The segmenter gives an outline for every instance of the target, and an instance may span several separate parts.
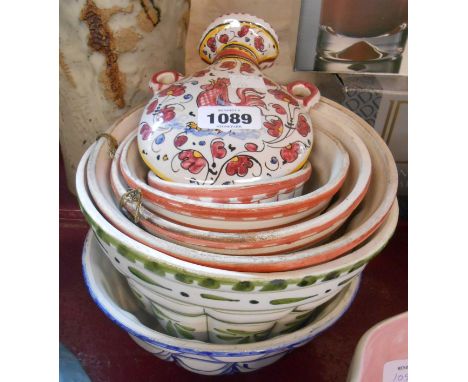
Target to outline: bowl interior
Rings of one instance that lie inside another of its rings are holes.
[[[366,196],[355,213],[355,217],[348,225],[348,230],[353,231],[359,227],[363,227],[362,223],[365,222],[365,226],[372,226],[381,221],[392,204],[395,198],[398,183],[398,179],[396,167],[393,157],[385,143],[375,130],[355,116],[352,112],[327,99],[323,99],[310,113],[314,124],[322,125],[325,124],[330,127],[346,124],[347,128],[357,133],[362,140],[366,144],[372,159],[372,175],[370,179],[369,188]],[[334,107],[339,108],[340,113],[334,113]],[[355,171],[355,169],[350,169],[350,171]]]
[[[284,280],[289,286],[287,290],[299,289],[302,281],[312,277],[316,280],[328,279],[329,274],[337,275],[348,274],[353,270],[362,269],[369,260],[381,250],[394,232],[398,219],[398,205],[395,199],[386,221],[367,242],[346,255],[326,263],[292,271],[263,273],[230,271],[191,263],[152,249],[129,236],[123,234],[118,225],[111,224],[102,214],[94,203],[87,185],[86,174],[87,164],[91,154],[95,148],[96,143],[84,153],[77,170],[76,188],[81,208],[94,231],[98,233],[101,238],[112,241],[116,247],[127,252],[143,263],[148,262],[156,262],[164,267],[167,275],[184,274],[199,281],[197,285],[201,286],[200,282],[207,278],[216,280],[223,289],[230,290],[233,281],[238,282],[247,282],[257,284],[261,287],[275,280]]]
[[[343,129],[335,131],[332,137],[325,129],[318,128],[316,135],[319,142],[314,141],[314,151],[309,158],[314,173],[317,168],[320,177],[313,176],[305,183],[305,190],[312,195],[305,195],[291,200],[281,201],[281,204],[293,206],[308,198],[312,198],[326,191],[345,177],[349,166],[349,159],[348,150],[352,153],[355,160],[353,175],[348,176],[340,194],[343,194],[343,199],[353,189],[359,175],[370,176],[370,159],[364,146],[359,144],[354,136],[346,140],[347,144],[346,150],[340,143],[340,139],[349,134],[344,134]],[[245,204],[204,203],[199,201],[187,199],[181,196],[167,193],[149,186],[146,182],[148,168],[139,154],[134,132],[132,132],[131,119],[125,124],[116,127],[129,136],[120,144],[128,146],[128,150],[123,150],[122,166],[126,168],[130,178],[143,188],[165,199],[172,200],[191,206],[200,206],[204,208],[210,208],[214,211],[225,210],[248,210],[254,208],[259,208],[265,211],[273,205],[278,205],[279,202],[267,202],[260,206]],[[366,166],[363,174],[358,173],[362,166]],[[98,163],[100,165],[108,167],[109,163]]]
[[[311,164],[313,164],[312,176],[306,182],[308,192],[311,192],[321,187],[334,176],[338,176],[340,169],[342,172],[342,167],[346,165],[345,158],[347,154],[345,150],[337,154],[337,149],[329,139],[320,144],[314,138],[314,155],[309,156],[309,160],[304,167],[293,174],[296,176],[307,171]],[[159,183],[164,184],[169,184],[173,183],[161,179],[148,168],[142,159],[137,145],[135,132],[129,135],[129,140],[121,144],[128,144],[128,149],[121,159],[126,165],[130,171],[128,175],[136,181],[145,182],[146,179],[156,185]],[[197,185],[175,183],[176,187],[185,188],[187,192],[194,188],[204,188]],[[267,182],[263,181],[243,186],[251,189],[253,185],[259,185]],[[223,190],[222,186],[205,187],[209,190],[214,189]],[[240,185],[228,186],[224,186],[224,188],[243,188]],[[279,183],[284,178],[276,178],[275,181]],[[317,167],[319,173],[314,175]],[[156,186],[149,186],[152,188],[157,189]],[[321,132],[319,134],[325,134]]]
[[[312,175],[309,185],[316,188],[324,187],[325,183],[331,180],[335,174],[341,171],[343,166],[346,166],[349,161],[348,155],[342,146],[331,136],[322,131],[318,130],[315,135],[315,151],[314,161],[316,165],[316,169]],[[156,213],[152,213],[152,210],[161,210],[157,208],[149,206],[149,211],[145,208],[148,204],[144,203],[142,210],[142,217],[159,226],[163,226],[167,229],[194,237],[202,238],[208,240],[226,242],[226,241],[243,243],[246,248],[249,240],[252,244],[255,240],[255,234],[242,232],[234,234],[223,232],[213,232],[213,230],[203,230],[203,228],[192,226],[191,229],[187,229],[188,225],[183,223],[169,222],[163,219]],[[120,145],[123,149],[121,154],[122,160],[126,157],[128,158],[127,162],[128,174],[140,183],[144,183],[145,166],[139,158],[137,145],[133,133]],[[116,164],[117,158],[112,165],[112,186],[116,192],[118,199],[125,193],[128,188],[119,172]],[[328,204],[326,202],[317,204],[316,211],[309,210],[314,215],[319,212]],[[127,208],[134,209],[133,206],[127,205]],[[190,242],[184,243],[190,246]],[[140,161],[141,166],[137,165]]]
[[[385,364],[392,361],[403,360],[408,360],[408,315],[407,312],[384,321],[369,330],[363,337],[358,346],[362,346],[360,357],[360,363],[361,375],[359,381],[365,381],[378,380],[382,376]]]
[[[373,162],[374,172],[368,194],[365,199],[365,207],[354,218],[349,230],[341,237],[334,241],[319,247],[283,256],[270,256],[264,259],[256,258],[255,263],[264,260],[284,266],[287,260],[297,261],[291,265],[296,266],[297,262],[307,257],[321,255],[330,251],[334,251],[338,246],[341,250],[346,251],[363,241],[375,230],[382,221],[395,197],[397,181],[395,165],[387,147],[381,141],[377,134],[368,126],[364,124],[354,115],[349,116],[341,109],[339,113],[331,102],[326,103],[322,101],[312,115],[316,120],[316,127],[325,126],[333,126],[337,124],[353,129],[363,137],[368,143],[369,150],[374,158]],[[205,261],[216,263],[220,257],[215,257],[210,253],[191,250],[190,254],[200,262]],[[106,166],[101,166],[96,176],[104,185],[103,191],[106,192],[106,178],[108,188],[108,174],[109,160]],[[116,225],[120,229],[129,223],[116,206],[114,202],[110,202],[113,204],[112,215],[121,219]],[[238,264],[243,262],[247,268],[253,263],[239,255],[235,260],[234,256],[224,256],[228,265],[234,260]],[[95,199],[101,198],[105,202],[113,197],[109,191],[103,199],[98,186],[94,193],[90,182],[90,188]],[[176,255],[181,249],[164,242],[162,251]],[[117,129],[114,134],[120,142],[127,132]],[[106,162],[106,154],[105,150],[100,150],[101,162]],[[91,168],[96,167],[96,159],[89,158]],[[136,120],[139,110],[132,112]],[[99,142],[95,150],[103,146],[103,142]],[[372,191],[377,188],[381,193]],[[148,234],[142,230],[141,235]],[[186,253],[187,249],[182,250]]]
[[[193,226],[189,226],[181,224],[176,221],[171,221],[149,210],[144,205],[139,208],[140,218],[138,224],[147,231],[155,236],[152,240],[144,242],[151,247],[157,249],[161,246],[158,238],[189,248],[203,250],[221,254],[236,255],[270,255],[276,253],[285,253],[292,250],[292,248],[299,248],[312,242],[321,240],[336,230],[343,223],[340,221],[331,227],[316,234],[313,239],[310,237],[293,243],[264,245],[265,241],[256,237],[261,234],[262,230],[239,232],[217,232]],[[126,192],[128,188],[118,172],[115,161],[112,165],[111,183],[117,200],[119,200]],[[132,220],[136,210],[134,203],[125,203],[125,209],[131,214],[128,219]],[[189,252],[186,257],[190,261]],[[322,209],[321,204],[317,208]]]
[[[124,276],[120,275],[114,268],[99,246],[99,242],[95,239],[94,234],[90,231],[87,237],[83,251],[83,270],[87,287],[92,297],[99,307],[116,323],[129,333],[147,342],[166,347],[171,345],[192,352],[208,351],[222,353],[227,353],[231,356],[240,355],[259,353],[264,353],[266,349],[286,347],[291,344],[312,336],[329,326],[339,318],[344,313],[351,303],[358,289],[359,283],[359,278],[355,279],[338,294],[323,310],[313,322],[294,332],[282,335],[266,340],[248,344],[237,345],[204,343],[199,341],[176,338],[162,333],[158,322],[141,307],[132,293]]]
[[[156,249],[161,249],[160,240],[167,240],[177,244],[195,249],[204,250],[219,254],[243,256],[248,255],[266,255],[283,254],[309,246],[316,242],[320,241],[338,229],[340,225],[344,223],[345,217],[338,220],[332,225],[312,235],[307,235],[297,240],[289,240],[286,235],[293,235],[297,232],[295,224],[291,224],[287,227],[266,232],[261,231],[230,234],[183,228],[171,222],[166,222],[158,216],[154,216],[150,211],[144,210],[142,214],[143,218],[142,222],[146,227],[148,231],[158,237],[149,238],[145,243]],[[336,163],[349,163],[346,152],[338,141],[330,135],[317,128],[316,133],[315,158],[319,158],[317,162],[328,162],[328,167],[333,169]],[[131,132],[122,142],[117,154],[128,160],[122,166],[128,165],[129,173],[134,174],[139,185],[146,187],[144,179],[146,168],[140,157],[135,139],[135,133]],[[352,163],[363,172],[362,167],[369,154],[362,153],[363,145],[352,144],[353,135],[347,135],[343,138],[351,153]],[[119,197],[125,193],[127,187],[123,185],[117,164],[120,159],[116,158],[112,164],[112,185]],[[355,183],[365,184],[366,176],[360,172],[356,172],[357,179]],[[285,234],[284,243],[276,243],[273,239],[266,243],[268,237],[280,237]],[[191,260],[189,252],[185,252],[182,258]],[[160,213],[166,215],[161,208],[153,207]],[[338,199],[337,204],[346,197],[345,193]],[[352,180],[348,180],[345,183],[352,187]],[[324,205],[317,205],[317,211],[321,210]],[[138,227],[129,225],[128,229],[136,229]],[[368,176],[370,170],[370,164],[366,168]],[[311,208],[308,213],[317,212]],[[198,222],[192,222],[193,227]],[[138,168],[137,163],[142,164]],[[167,195],[168,199],[173,196]],[[172,232],[163,231],[168,229]],[[107,187],[104,183],[102,187]]]

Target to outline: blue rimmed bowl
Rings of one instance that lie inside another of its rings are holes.
[[[127,332],[136,343],[159,358],[169,361],[173,361],[184,368],[198,374],[211,375],[233,374],[239,372],[250,372],[273,363],[292,350],[304,345],[310,341],[317,335],[331,326],[343,315],[351,304],[358,289],[360,278],[356,278],[326,304],[321,306],[301,329],[266,340],[262,340],[252,343],[244,343],[240,340],[230,344],[212,344],[190,339],[176,338],[163,333],[159,321],[149,314],[133,295],[124,277],[117,272],[103,252],[97,239],[90,230],[86,239],[83,251],[83,269],[85,281],[92,298],[102,311],[115,323]]]

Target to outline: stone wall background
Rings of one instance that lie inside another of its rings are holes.
[[[184,46],[188,22],[189,2],[184,0],[62,0],[59,7],[60,23],[60,50],[59,54],[60,66],[60,144],[66,170],[68,187],[74,192],[74,181],[77,165],[83,153],[94,141],[98,134],[105,131],[121,114],[148,100],[150,93],[147,85],[151,75],[156,71],[170,69],[184,71]]]

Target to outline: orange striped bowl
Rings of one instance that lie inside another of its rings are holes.
[[[250,182],[244,185],[240,184],[228,185],[209,186],[193,184],[186,184],[167,181],[160,178],[150,170],[147,179],[150,187],[163,192],[193,200],[197,200],[206,202],[221,203],[246,204],[251,203],[262,203],[289,199],[301,195],[306,181],[310,178],[312,171],[312,167],[309,161],[302,168],[295,172],[286,176],[265,181]],[[123,155],[121,161],[128,160]]]
[[[200,251],[170,242],[150,234],[128,220],[113,201],[113,194],[110,184],[110,170],[111,164],[104,141],[98,142],[90,157],[87,169],[88,184],[92,197],[103,215],[124,233],[156,251],[194,263],[216,268],[246,272],[271,272],[298,269],[329,261],[349,251],[363,242],[382,224],[395,198],[397,185],[396,167],[390,151],[375,131],[357,116],[331,101],[324,100],[312,110],[311,115],[319,129],[330,131],[344,129],[353,133],[347,141],[341,140],[349,152],[353,144],[362,143],[360,137],[365,141],[373,160],[374,171],[369,184],[369,191],[362,202],[357,216],[348,223],[343,234],[331,241],[312,248],[279,255],[263,256],[225,255],[207,251]],[[296,225],[301,229],[324,222],[344,204],[357,183],[348,181],[362,172],[360,162],[351,160],[350,173],[341,191],[337,202],[323,215]],[[117,140],[121,141],[130,133],[134,125],[129,123],[126,130],[122,128],[122,121],[127,120],[131,113],[115,124],[110,131]]]
[[[138,154],[137,148],[132,135],[122,142],[123,149],[120,156],[120,170],[125,181],[131,188],[140,189],[147,208],[169,220],[185,225],[213,231],[226,232],[252,231],[282,226],[312,216],[323,210],[344,183],[349,167],[349,155],[337,139],[322,139],[322,145],[314,144],[314,153],[311,158],[313,168],[324,169],[320,172],[326,176],[326,180],[321,182],[318,187],[311,182],[305,184],[306,191],[303,195],[286,200],[253,204],[240,204],[218,203],[190,199],[158,190],[148,185],[144,180],[148,170]],[[360,162],[364,170],[360,175],[360,181],[356,184],[344,207],[350,209],[346,212],[352,213],[353,201],[365,192],[371,169],[370,159],[365,147],[359,139],[351,136],[348,141],[354,152],[360,153]],[[117,129],[130,127],[122,123]],[[347,191],[354,186],[348,181]]]
[[[341,219],[327,229],[317,231],[307,236],[301,241],[297,241],[289,236],[279,237],[285,244],[278,244],[279,240],[266,239],[267,236],[271,236],[277,232],[285,232],[286,228],[293,227],[293,222],[277,230],[265,230],[237,232],[219,232],[194,226],[183,225],[175,221],[171,221],[147,209],[143,206],[140,210],[141,215],[140,224],[149,232],[159,237],[188,247],[220,253],[242,255],[261,255],[287,252],[299,248],[311,245],[325,238],[338,229],[344,223],[345,219]],[[316,134],[316,146],[315,155],[311,159],[319,163],[318,168],[324,167],[329,170],[336,161],[340,162],[339,157],[345,157],[347,163],[349,163],[348,155],[339,142],[332,136],[319,130]],[[118,170],[117,160],[112,164],[111,177],[112,187],[118,201],[126,193],[127,187]],[[123,142],[116,156],[121,161],[128,153],[127,148],[132,145],[136,149],[132,135]],[[126,208],[131,212],[135,212],[134,205],[126,204]],[[307,217],[303,221],[311,218]],[[294,230],[290,231],[295,234]]]

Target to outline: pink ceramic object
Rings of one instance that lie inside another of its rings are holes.
[[[270,66],[277,57],[279,50],[276,33],[266,21],[247,14],[230,14],[218,18],[209,25],[201,39],[199,51],[200,57],[211,66],[183,79],[178,73],[164,72],[156,74],[149,85],[155,93],[142,114],[138,129],[138,146],[141,157],[151,170],[162,179],[171,182],[204,186],[242,185],[282,178],[301,169],[309,157],[313,143],[313,131],[309,111],[312,106],[317,103],[320,96],[318,89],[310,83],[299,82],[285,88],[263,74],[261,69]]]
[[[348,382],[360,382],[379,381],[386,382],[395,381],[408,382],[408,376],[407,364],[408,356],[408,312],[406,312],[388,319],[379,323],[367,331],[360,340],[356,348],[348,376]]]

